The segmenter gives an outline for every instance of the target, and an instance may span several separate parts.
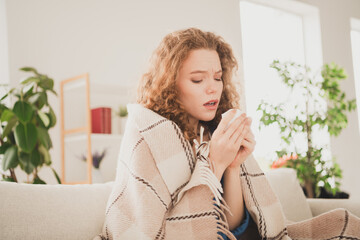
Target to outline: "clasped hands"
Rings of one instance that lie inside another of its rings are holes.
[[[214,173],[219,180],[220,180],[225,170],[239,170],[240,166],[253,151],[256,143],[250,128],[251,124],[251,118],[247,117],[245,113],[242,114],[229,124],[235,115],[236,110],[232,110],[223,117],[213,134],[210,143],[210,148],[209,157],[212,162],[214,169]]]

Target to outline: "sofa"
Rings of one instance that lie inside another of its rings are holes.
[[[35,185],[0,182],[0,239],[46,239],[89,240],[101,232],[102,227],[105,216],[105,210],[109,194],[111,193],[113,182],[98,184],[72,185]],[[327,199],[306,199],[296,177],[296,173],[293,169],[283,168],[268,171],[266,175],[272,187],[280,201],[287,219],[291,221],[299,221],[316,216],[331,209],[340,208],[345,208],[360,217],[360,202],[353,201],[350,199],[343,200],[335,199],[331,200]]]

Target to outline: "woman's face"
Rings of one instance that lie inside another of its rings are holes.
[[[223,88],[221,63],[218,55],[215,50],[201,49],[196,50],[192,50],[181,66],[177,79],[177,84],[179,92],[179,98],[183,106],[191,118],[190,121],[195,124],[197,120],[207,121],[212,120],[215,116],[220,100]]]

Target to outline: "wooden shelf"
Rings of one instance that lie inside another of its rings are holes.
[[[122,138],[123,135],[117,134],[102,134],[92,133],[91,136],[91,141],[97,141],[101,140],[106,141],[104,140],[118,141],[120,142]],[[84,134],[69,135],[65,136],[65,143],[67,143],[75,141],[86,141],[88,136],[84,133]]]
[[[116,151],[119,151],[122,138],[122,135],[117,134],[119,129],[113,129],[113,134],[103,134],[91,133],[92,126],[91,119],[91,109],[98,107],[109,107],[116,111],[120,105],[125,105],[134,100],[131,94],[136,91],[132,87],[117,85],[113,83],[98,83],[90,82],[88,73],[86,73],[75,77],[61,81],[60,91],[61,107],[61,119],[62,169],[61,178],[63,184],[72,184],[75,182],[69,176],[86,175],[83,180],[82,176],[80,181],[75,180],[76,183],[92,183],[92,151],[96,151],[100,148],[109,150],[107,154],[112,154],[111,161],[106,165],[104,169],[113,169],[117,158]],[[86,151],[86,169],[78,165],[78,162],[73,162],[69,159],[80,154],[84,155],[84,151]],[[66,108],[72,111],[65,114],[65,106],[71,106]],[[112,127],[117,126],[114,117]],[[68,175],[65,177],[65,168]],[[83,171],[79,175],[77,171]],[[80,103],[80,107],[75,106]],[[106,172],[104,175],[109,176]],[[111,114],[114,116],[114,112]]]
[[[80,75],[61,81],[60,86],[60,110],[61,116],[60,120],[61,130],[61,162],[62,160],[61,169],[61,182],[64,184],[69,184],[74,182],[68,181],[65,177],[65,137],[75,135],[83,132],[85,137],[87,149],[87,159],[86,163],[87,167],[86,171],[87,173],[87,180],[82,181],[77,183],[92,183],[92,173],[91,175],[92,168],[92,164],[91,135],[91,119],[90,100],[89,77],[89,73],[84,74]],[[72,91],[80,87],[84,87],[84,95],[86,106],[86,119],[82,126],[76,128],[65,130],[65,105],[65,91]]]

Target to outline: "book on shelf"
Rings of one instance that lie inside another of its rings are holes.
[[[111,134],[111,108],[107,107],[100,107],[92,109],[91,108],[92,126],[92,133],[100,133]]]

